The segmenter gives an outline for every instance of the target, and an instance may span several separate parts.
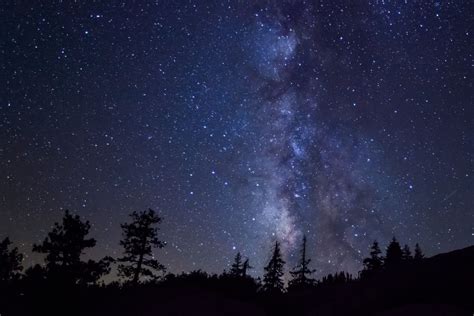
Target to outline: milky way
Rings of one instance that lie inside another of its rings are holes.
[[[373,186],[364,184],[354,166],[359,163],[359,155],[369,148],[363,145],[355,149],[353,142],[359,141],[358,135],[337,135],[337,128],[330,129],[325,126],[325,120],[318,108],[325,106],[318,101],[318,88],[312,89],[311,84],[295,84],[294,79],[306,66],[297,55],[304,55],[304,34],[298,34],[294,25],[284,25],[271,9],[255,16],[255,39],[256,55],[254,67],[257,71],[256,82],[261,84],[256,90],[262,94],[260,109],[257,114],[261,122],[260,136],[262,145],[258,154],[257,164],[261,166],[260,193],[255,196],[255,207],[262,210],[257,218],[263,227],[261,237],[267,249],[275,239],[281,241],[286,258],[294,255],[300,244],[303,234],[311,234],[314,238],[318,266],[332,266],[355,272],[361,259],[361,249],[372,240],[381,236],[377,226],[380,222],[372,205]]]
[[[308,251],[319,276],[342,269],[356,274],[372,241],[377,238],[383,246],[393,236],[412,246],[418,241],[428,255],[473,244],[473,154],[472,31],[469,1],[311,1],[267,1],[237,2],[165,1],[130,3],[81,3],[40,4],[23,2],[3,5],[0,9],[5,18],[0,53],[2,58],[1,77],[4,88],[0,96],[0,230],[27,254],[26,264],[41,262],[41,256],[31,253],[31,245],[42,239],[66,208],[93,222],[91,234],[99,243],[87,256],[120,255],[120,225],[131,211],[155,208],[164,218],[160,236],[168,245],[154,254],[173,272],[201,269],[216,273],[228,268],[237,250],[250,259],[254,275],[260,275],[275,240],[280,241],[288,267],[294,266],[303,234],[308,237]]]

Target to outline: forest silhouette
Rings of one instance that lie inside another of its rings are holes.
[[[313,275],[316,270],[307,254],[308,240],[303,235],[296,267],[290,267],[284,262],[279,242],[274,243],[267,263],[262,272],[262,278],[254,278],[248,272],[253,269],[251,259],[237,252],[229,270],[217,275],[198,270],[179,274],[167,273],[164,265],[155,258],[153,250],[165,247],[166,243],[158,238],[158,229],[163,219],[154,211],[150,209],[142,212],[134,212],[130,215],[129,222],[122,224],[122,256],[118,258],[106,257],[96,260],[82,260],[83,253],[96,245],[96,240],[88,236],[91,224],[66,210],[60,223],[56,223],[41,243],[33,245],[32,251],[44,255],[44,263],[34,265],[25,269],[22,265],[24,257],[7,237],[0,242],[0,315],[7,315],[406,315],[471,315],[474,310],[474,246],[426,258],[419,244],[414,245],[413,253],[408,245],[403,245],[394,237],[383,251],[375,240],[369,254],[362,262],[363,268],[357,276],[342,272],[327,275],[318,281]],[[103,282],[103,277],[110,273],[113,266],[117,266],[118,280],[108,283]],[[287,270],[290,277],[286,285],[284,277]]]

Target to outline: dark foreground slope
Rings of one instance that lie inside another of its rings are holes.
[[[348,284],[311,290],[304,293],[289,293],[288,306],[298,306],[298,302],[303,302],[300,314],[307,315],[391,315],[473,315],[474,309],[474,246],[428,258],[419,263],[410,262],[381,271],[369,279],[361,280]]]
[[[239,280],[227,277],[210,276],[201,272],[196,272],[186,276],[170,277],[158,284],[144,285],[137,288],[124,288],[116,286],[80,288],[59,287],[46,280],[24,281],[4,290],[0,299],[0,315],[262,315],[382,315],[386,316],[435,315],[474,315],[474,246],[466,248],[425,259],[418,263],[410,262],[388,268],[374,275],[369,279],[357,280],[342,284],[325,284],[302,290],[294,290],[282,295],[267,295],[257,292],[258,284],[252,279]]]

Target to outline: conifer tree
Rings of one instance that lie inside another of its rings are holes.
[[[33,251],[46,254],[46,271],[51,279],[65,283],[80,284],[88,284],[97,282],[102,276],[110,271],[111,258],[107,257],[97,262],[93,260],[82,261],[81,258],[87,248],[93,248],[96,244],[96,240],[92,238],[87,238],[90,228],[90,223],[87,221],[83,222],[78,215],[72,215],[66,210],[61,223],[55,223],[52,230],[41,244],[33,244]]]
[[[16,279],[23,268],[21,263],[23,259],[23,255],[18,252],[18,248],[14,247],[10,249],[12,243],[7,236],[3,241],[0,242],[0,283],[5,283],[10,282]]]
[[[279,293],[283,292],[284,287],[283,278],[284,270],[283,272],[285,262],[282,258],[279,242],[276,240],[273,250],[272,256],[268,264],[264,269],[265,273],[263,279],[263,291],[270,293]]]
[[[229,274],[233,276],[242,276],[243,272],[243,267],[242,258],[240,252],[238,252],[235,257],[234,259],[234,263],[231,266],[231,270],[230,268]]]
[[[253,269],[253,268],[249,263],[249,259],[247,258],[244,262],[242,266],[242,275],[243,277],[247,277],[247,271],[251,269]]]
[[[410,248],[409,247],[406,243],[402,251],[402,260],[407,261],[413,259]]]
[[[133,212],[130,216],[132,220],[131,223],[126,223],[121,225],[123,232],[123,239],[119,242],[124,249],[124,256],[117,260],[123,264],[118,265],[119,275],[127,279],[133,284],[137,284],[142,276],[148,279],[157,279],[155,272],[160,271],[164,271],[165,267],[154,258],[153,252],[153,248],[161,248],[165,246],[165,243],[159,240],[157,236],[158,228],[155,226],[161,223],[162,218],[157,215],[154,210],[150,209],[148,211],[138,212]]]
[[[418,243],[415,246],[414,256],[414,260],[419,261],[423,259],[424,257],[424,255],[421,249],[421,248]]]
[[[363,261],[364,268],[362,272],[362,277],[366,277],[381,269],[383,265],[383,258],[381,255],[381,251],[378,243],[375,239],[371,247],[370,256],[369,258],[365,258]]]
[[[392,240],[389,244],[386,250],[385,264],[386,266],[390,266],[395,265],[401,262],[402,260],[403,253],[401,247],[399,243],[395,237],[394,236]]]
[[[306,236],[303,236],[300,261],[296,267],[290,273],[293,279],[289,282],[289,286],[293,287],[296,286],[300,287],[304,286],[308,286],[314,284],[314,279],[310,276],[317,270],[313,269],[310,269],[309,266],[311,259],[307,258],[306,251],[306,243],[307,241]]]

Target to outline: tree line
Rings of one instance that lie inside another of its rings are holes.
[[[83,221],[78,215],[74,215],[66,210],[61,223],[56,222],[41,244],[33,244],[33,252],[44,254],[44,265],[37,264],[23,271],[22,261],[24,257],[7,236],[0,244],[0,285],[5,286],[21,279],[33,281],[46,281],[61,285],[82,285],[86,286],[97,285],[104,276],[111,272],[111,264],[118,263],[117,270],[123,284],[132,286],[142,283],[159,280],[170,280],[175,277],[169,273],[165,278],[166,268],[153,256],[153,249],[165,247],[166,243],[158,239],[158,232],[162,219],[153,209],[130,213],[130,222],[121,224],[122,236],[120,243],[123,249],[123,255],[117,259],[107,256],[98,260],[81,260],[85,250],[96,246],[96,239],[87,237],[91,226],[89,221]],[[311,267],[311,260],[306,253],[307,237],[303,236],[297,265],[289,271],[290,279],[286,288],[284,279],[285,263],[278,240],[272,248],[270,259],[264,269],[263,279],[258,281],[258,287],[263,293],[278,294],[285,291],[302,290],[318,286],[347,283],[355,280],[350,274],[343,272],[328,275],[317,281],[313,276],[316,270]],[[402,248],[395,236],[387,247],[383,256],[378,241],[374,241],[370,249],[369,257],[363,259],[363,269],[358,276],[362,279],[369,279],[381,271],[409,262],[420,262],[424,257],[421,247],[416,243],[413,255],[407,244]],[[224,272],[221,277],[228,280],[255,281],[247,272],[253,268],[248,260],[238,251],[229,270]],[[200,277],[206,273],[195,271],[187,276]]]

